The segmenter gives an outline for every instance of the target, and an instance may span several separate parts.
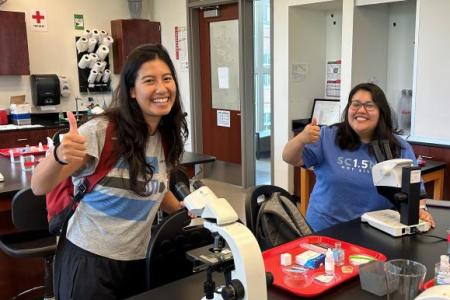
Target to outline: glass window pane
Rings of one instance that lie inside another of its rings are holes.
[[[239,43],[238,20],[230,20],[210,23],[211,59],[211,71],[212,107],[215,109],[240,110],[239,75]]]

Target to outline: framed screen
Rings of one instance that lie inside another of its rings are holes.
[[[340,122],[340,103],[339,99],[314,99],[313,109],[311,115],[311,119],[315,116],[318,122],[318,125],[331,125]]]

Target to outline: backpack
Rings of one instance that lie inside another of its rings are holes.
[[[305,235],[311,234],[312,230],[294,203],[289,199],[278,192],[274,192],[271,197],[262,203],[258,211],[256,222],[256,230],[255,234],[256,238],[259,242],[261,248],[265,250],[293,240]]]
[[[114,124],[109,121],[106,131],[105,143],[100,156],[99,162],[94,173],[83,178],[82,182],[78,186],[75,194],[71,175],[54,187],[50,192],[46,194],[46,201],[49,225],[49,233],[56,235],[60,235],[64,225],[70,218],[74,212],[77,205],[84,195],[92,190],[95,186],[113,167],[118,158],[116,153],[113,149],[113,138]]]

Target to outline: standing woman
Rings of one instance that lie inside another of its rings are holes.
[[[388,140],[394,158],[410,158],[416,165],[416,159],[411,146],[405,141],[394,133],[391,116],[391,111],[384,93],[377,85],[370,83],[362,83],[353,88],[349,95],[348,102],[343,113],[344,122],[330,126],[319,127],[315,119],[300,133],[289,141],[286,145],[283,152],[283,158],[287,163],[308,168],[313,166],[316,177],[316,182],[311,195],[306,217],[308,222],[315,231],[321,230],[331,226],[357,218],[366,212],[386,209],[394,207],[389,200],[378,193],[373,183],[371,171],[373,165],[377,163],[374,155],[368,144],[373,140]],[[420,217],[435,226],[432,216],[426,211],[425,201],[421,199]],[[422,184],[422,193],[424,188]]]
[[[84,177],[93,173],[98,163],[105,141],[105,132],[109,122],[114,123],[115,135],[114,151],[118,151],[119,158],[112,170],[96,185],[92,192],[85,195],[68,223],[67,238],[60,240],[55,258],[55,299],[121,299],[145,291],[145,258],[152,223],[160,206],[168,213],[181,209],[181,205],[167,188],[169,169],[178,165],[188,131],[182,107],[174,66],[166,50],[160,45],[144,45],[135,49],[129,56],[120,75],[120,83],[115,91],[111,105],[104,115],[88,121],[79,128],[72,113],[68,113],[70,129],[57,149],[36,167],[31,182],[33,193],[43,195],[52,190],[60,181],[72,176],[75,188]],[[167,157],[164,153],[163,140],[168,146]]]

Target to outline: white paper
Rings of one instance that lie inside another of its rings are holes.
[[[312,117],[315,117],[317,120],[319,125],[331,125],[340,121],[340,104],[337,100],[336,102],[332,101],[318,101],[316,100],[314,105],[314,109]]]
[[[411,171],[410,183],[412,184],[417,183],[419,183],[421,178],[421,170],[413,170],[415,171]]]
[[[299,63],[297,64],[292,64],[291,67],[291,80],[296,82],[300,82],[304,81],[305,78],[309,71],[309,65],[306,63]]]
[[[229,87],[229,68],[227,67],[218,67],[218,79],[219,89],[228,89]]]
[[[224,127],[231,127],[230,120],[230,111],[222,110],[217,110],[217,126]]]

